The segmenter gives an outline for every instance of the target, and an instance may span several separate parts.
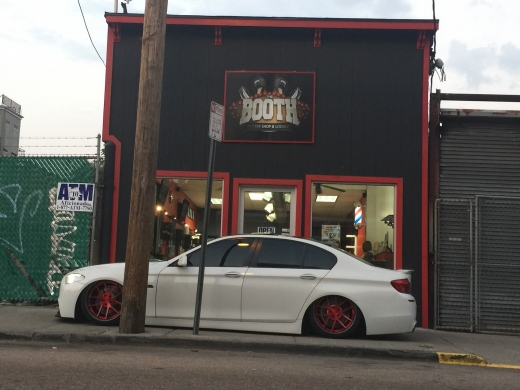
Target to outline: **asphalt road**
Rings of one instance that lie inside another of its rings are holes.
[[[378,360],[290,355],[188,350],[168,348],[67,344],[0,342],[0,389],[84,389],[109,390],[122,389],[224,389],[228,390],[269,389],[339,389],[343,390],[366,389],[458,389],[517,389],[520,382],[520,370],[511,370],[479,367],[451,366],[432,363],[391,360]]]

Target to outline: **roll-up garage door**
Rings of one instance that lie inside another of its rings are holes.
[[[441,132],[440,171],[440,180],[439,184],[440,198],[466,198],[478,195],[496,195],[516,197],[520,196],[520,126],[516,124],[490,124],[470,122],[444,121]]]

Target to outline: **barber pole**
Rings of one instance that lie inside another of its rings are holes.
[[[355,210],[354,222],[354,226],[357,230],[358,229],[363,226],[363,216],[362,207],[356,207]]]

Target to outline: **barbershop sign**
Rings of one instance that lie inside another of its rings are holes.
[[[291,143],[312,143],[314,139],[314,114],[315,72],[271,72],[227,71],[226,76],[225,121],[224,140],[228,142],[268,142]]]

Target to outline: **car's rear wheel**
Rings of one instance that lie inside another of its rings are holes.
[[[109,326],[118,324],[120,319],[122,299],[122,287],[118,282],[104,280],[93,283],[86,288],[82,294],[81,301],[82,310],[88,320],[93,323],[99,325],[105,325]]]
[[[346,298],[339,296],[326,296],[315,301],[311,307],[310,318],[311,326],[321,335],[330,338],[345,338],[354,333],[359,326],[361,318],[361,314],[359,309],[353,302]]]

